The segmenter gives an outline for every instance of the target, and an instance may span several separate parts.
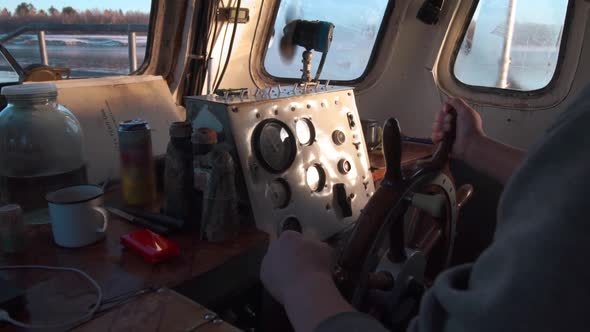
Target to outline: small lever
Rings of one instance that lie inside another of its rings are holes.
[[[350,199],[346,191],[345,184],[339,183],[340,184],[335,184],[333,188],[336,201],[340,208],[344,218],[351,217],[353,214],[351,203]]]
[[[401,164],[402,147],[401,130],[398,121],[394,118],[390,118],[385,123],[383,131],[383,149],[386,166],[386,172],[384,176],[384,184],[398,184],[402,181]]]

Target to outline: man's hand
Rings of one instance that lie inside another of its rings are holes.
[[[451,111],[455,109],[456,115],[456,136],[452,152],[452,157],[463,161],[475,169],[480,171],[505,184],[524,158],[526,152],[496,141],[488,137],[483,131],[482,120],[478,113],[461,99],[457,98],[449,98],[439,113],[437,113],[432,129],[432,139],[435,143],[440,141],[449,133],[452,128],[453,115]]]
[[[332,277],[332,249],[326,244],[306,239],[300,234],[292,231],[285,231],[280,238],[272,242],[262,263],[261,274],[261,279],[264,285],[274,298],[284,306],[290,321],[297,332],[311,332],[322,322],[329,318],[341,313],[354,311],[351,305],[345,301],[334,284]]]
[[[457,98],[450,98],[444,105],[442,110],[436,114],[435,121],[432,127],[432,140],[436,143],[442,140],[449,133],[452,128],[453,115],[451,111],[454,109],[456,112],[456,137],[452,152],[453,157],[463,160],[468,159],[468,152],[472,143],[476,142],[485,136],[480,115],[472,108],[461,99]]]
[[[319,279],[331,278],[332,258],[332,249],[326,244],[309,240],[303,238],[301,234],[291,231],[285,231],[280,238],[272,242],[266,255],[262,263],[261,274],[261,279],[264,285],[277,301],[283,304],[292,291],[298,292],[300,288],[305,288],[309,283]]]

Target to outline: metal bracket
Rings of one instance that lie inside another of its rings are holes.
[[[228,22],[232,23],[236,21],[236,13],[237,7],[228,7],[226,8],[219,8],[218,13],[218,17],[219,21],[224,22]],[[239,8],[238,12],[237,19],[238,24],[244,24],[248,23],[250,19],[249,12],[249,8]]]

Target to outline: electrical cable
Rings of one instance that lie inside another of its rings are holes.
[[[206,74],[209,63],[209,53],[207,53],[208,47],[207,43],[212,36],[214,41],[217,37],[215,29],[211,30],[213,23],[213,18],[215,15],[215,23],[218,19],[217,8],[220,0],[202,2],[204,15],[199,16],[195,15],[194,20],[194,24],[199,24],[196,37],[194,37],[196,41],[192,53],[197,56],[200,55],[204,57],[203,61],[199,64],[195,64],[195,61],[187,62],[187,67],[192,66],[190,70],[190,74],[186,76],[186,80],[190,80],[187,85],[186,91],[188,95],[195,95],[200,94],[203,89]]]
[[[214,15],[214,27],[210,32],[213,34],[206,39],[210,42],[210,47],[208,53],[206,43],[204,46],[207,58],[205,63],[205,67],[203,68],[204,72],[208,72],[209,64],[210,66],[211,55],[212,55],[215,42],[219,35],[218,32],[219,14],[218,16],[219,2],[218,0],[215,4],[211,6],[211,18],[212,20]],[[211,23],[209,20],[209,27],[211,27]]]
[[[219,79],[221,70],[221,59],[223,55],[223,52],[227,38],[227,33],[229,29],[229,24],[226,24],[222,39],[222,42],[219,55],[219,59],[220,59],[215,76],[213,79],[213,86],[215,86]],[[231,7],[231,2],[227,4]],[[211,92],[214,94],[215,90]]]
[[[234,22],[234,25],[231,38],[230,43],[228,50],[228,54],[226,58],[225,64],[218,81],[217,82],[213,90],[214,91],[218,90],[221,83],[228,67],[233,49],[234,44],[236,35],[239,18],[239,11],[241,7],[241,0],[237,0],[237,6],[235,11],[236,15]]]
[[[249,58],[249,66],[251,67],[254,48],[255,43],[258,32],[258,30],[262,15],[262,11],[264,7],[264,0],[262,0],[260,4],[260,9],[258,15],[257,22],[254,31],[253,41],[251,45],[250,53]],[[253,82],[257,82],[253,75],[253,71],[249,69],[250,75],[251,77]],[[256,83],[254,85],[258,86]]]
[[[96,288],[97,296],[97,300],[95,304],[87,313],[80,317],[63,323],[55,324],[28,324],[12,319],[6,311],[0,309],[0,321],[5,321],[17,327],[28,329],[53,329],[64,328],[90,320],[101,305],[103,296],[102,290],[98,283],[85,272],[75,268],[57,267],[38,265],[16,265],[14,266],[0,266],[0,270],[34,269],[38,269],[54,271],[60,271],[77,273],[85,278],[91,284]]]

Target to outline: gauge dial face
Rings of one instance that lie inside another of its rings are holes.
[[[309,188],[314,192],[318,192],[322,191],[326,182],[326,177],[325,172],[321,166],[316,164],[308,168],[306,172],[306,181]]]
[[[315,129],[312,122],[308,118],[304,118],[297,121],[296,125],[296,129],[297,137],[301,145],[310,145],[314,142],[315,138]]]
[[[267,198],[269,198],[272,203],[273,208],[278,209],[282,209],[288,206],[290,202],[291,196],[291,191],[289,186],[286,180],[282,179],[276,179],[268,185],[266,194]]]
[[[258,125],[254,133],[253,141],[254,145],[254,150],[261,164],[269,171],[273,173],[280,173],[288,169],[293,162],[296,154],[296,149],[295,138],[291,131],[286,124],[277,120],[266,120]]]

